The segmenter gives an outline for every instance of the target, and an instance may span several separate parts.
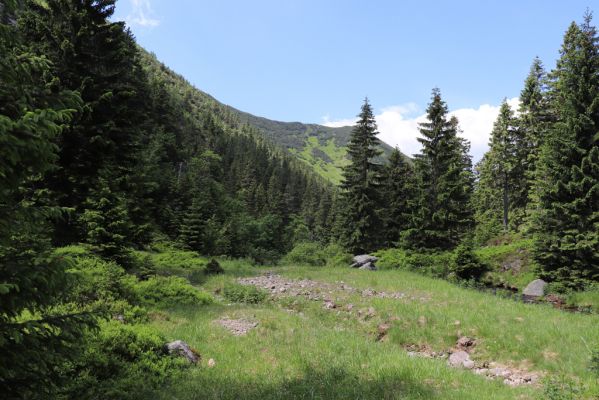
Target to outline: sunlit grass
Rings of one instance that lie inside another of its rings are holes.
[[[588,370],[590,354],[587,348],[599,348],[599,316],[566,313],[546,306],[528,305],[457,287],[446,282],[403,271],[379,271],[374,273],[343,268],[310,268],[287,267],[270,269],[289,278],[303,278],[333,282],[340,281],[359,289],[371,288],[380,291],[397,291],[407,294],[403,299],[364,298],[358,293],[335,291],[329,294],[340,306],[334,310],[324,310],[320,301],[310,301],[303,298],[268,301],[260,305],[219,304],[198,308],[179,308],[171,312],[168,320],[157,320],[152,323],[169,338],[186,340],[203,354],[202,365],[190,369],[159,396],[164,399],[304,398],[308,399],[355,398],[451,399],[542,399],[542,389],[533,387],[512,388],[497,381],[491,381],[470,372],[448,368],[443,360],[410,358],[403,347],[416,344],[436,350],[450,349],[460,335],[474,336],[478,343],[472,357],[476,361],[495,361],[552,375],[565,374],[576,380],[590,398],[598,392],[597,378]],[[260,324],[246,336],[235,337],[213,321],[224,317],[250,319]],[[210,278],[204,286],[205,290],[216,291],[234,277],[228,272],[248,270],[240,265],[225,266],[226,275]],[[349,302],[355,310],[373,307],[377,312],[368,319],[343,310]],[[384,322],[392,326],[385,340],[377,342],[377,326]],[[209,368],[206,361],[212,357],[216,367]],[[256,274],[265,270],[254,268]]]

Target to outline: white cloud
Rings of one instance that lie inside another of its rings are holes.
[[[408,155],[412,155],[420,151],[420,144],[417,139],[420,135],[418,128],[418,123],[425,121],[427,116],[413,103],[383,108],[379,114],[375,115],[380,134],[379,138],[390,145],[399,147],[402,152]],[[474,162],[479,161],[488,147],[489,136],[499,111],[499,106],[484,104],[476,108],[465,108],[452,111],[449,115],[454,115],[458,118],[462,132],[461,136],[469,140],[471,144],[471,152]],[[353,125],[357,119],[331,120],[329,116],[324,116],[322,125],[334,127]],[[515,111],[518,107],[518,98],[508,99],[508,103]]]
[[[131,13],[127,16],[126,21],[131,25],[139,25],[137,26],[152,28],[158,26],[161,22],[157,19],[153,18],[153,11],[151,5],[150,0],[131,0],[132,5],[132,9]]]

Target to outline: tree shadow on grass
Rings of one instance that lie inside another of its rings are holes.
[[[396,370],[379,371],[379,376],[372,378],[370,373],[359,376],[340,368],[314,369],[307,365],[300,377],[291,378],[279,383],[261,381],[259,376],[256,380],[238,379],[232,377],[215,374],[205,370],[192,376],[185,376],[182,381],[176,383],[165,392],[164,399],[178,399],[182,400],[209,399],[325,399],[442,399],[442,393],[436,392],[432,386],[422,382],[417,382],[412,378]]]

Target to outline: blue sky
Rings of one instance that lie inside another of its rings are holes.
[[[538,55],[550,69],[558,56],[563,34],[572,20],[580,21],[587,7],[599,13],[599,0],[442,1],[266,0],[242,1],[212,0],[119,0],[115,19],[127,21],[139,43],[196,86],[225,103],[247,112],[277,120],[325,123],[333,126],[350,123],[367,95],[375,109],[382,139],[410,154],[416,151],[417,123],[428,103],[431,89],[438,85],[450,108],[461,121],[465,136],[473,142],[473,155],[478,159],[485,148],[490,128],[500,102],[507,97],[514,106],[533,57]]]

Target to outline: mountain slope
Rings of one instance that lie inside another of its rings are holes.
[[[306,124],[298,122],[284,122],[271,120],[234,109],[230,107],[233,112],[237,114],[240,120],[258,129],[268,138],[284,148],[312,167],[318,174],[335,183],[339,183],[342,177],[341,168],[349,162],[346,156],[346,147],[350,138],[352,127],[348,126],[335,128],[316,124]],[[392,148],[385,143],[381,142],[381,147],[383,151],[381,162],[390,154]]]
[[[352,127],[342,127],[336,128],[315,124],[306,124],[298,122],[282,122],[256,116],[236,109],[220,102],[210,95],[196,88],[191,89],[192,85],[179,75],[169,70],[170,75],[182,85],[190,86],[184,90],[192,90],[193,104],[200,109],[208,109],[218,114],[226,120],[234,125],[238,123],[247,124],[259,132],[269,141],[290,153],[313,169],[317,174],[331,182],[337,184],[342,180],[342,167],[349,162],[346,156],[346,147],[350,138]],[[392,149],[388,144],[381,143],[383,154],[381,162],[389,155]],[[150,60],[161,64],[155,57],[147,54],[146,64]],[[168,70],[166,66],[162,65],[163,69]]]

